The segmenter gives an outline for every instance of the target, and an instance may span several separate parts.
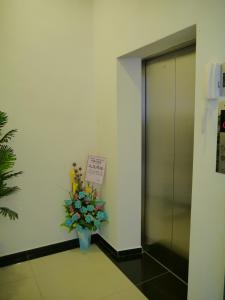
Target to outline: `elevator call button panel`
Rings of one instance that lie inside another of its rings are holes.
[[[225,175],[225,100],[219,102],[218,113],[218,123],[217,142],[217,150],[216,167],[216,171],[220,173],[224,173]]]

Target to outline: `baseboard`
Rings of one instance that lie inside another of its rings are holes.
[[[2,267],[25,261],[44,256],[72,249],[79,247],[79,240],[77,239],[70,240],[54,244],[33,249],[13,254],[0,257],[0,267]],[[140,257],[142,254],[142,248],[138,248],[125,250],[121,251],[117,251],[98,234],[92,234],[92,243],[94,243],[107,255],[112,259],[120,261],[123,260],[131,259],[136,257]]]
[[[0,267],[1,267],[21,262],[40,257],[60,252],[79,247],[79,243],[78,239],[72,239],[74,240],[70,240],[50,245],[37,248],[17,253],[0,257]]]
[[[98,234],[96,234],[94,238],[94,243],[98,245],[101,250],[103,250],[107,255],[112,256],[109,258],[113,258],[118,261],[133,259],[138,257],[142,256],[142,248],[135,248],[126,250],[118,251],[111,246],[108,242],[106,242],[104,238]]]

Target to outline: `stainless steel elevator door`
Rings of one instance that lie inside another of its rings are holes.
[[[176,253],[184,257],[188,257],[189,249],[190,216],[191,204],[192,176],[193,146],[194,101],[195,63],[195,52],[188,50],[168,55],[146,63],[146,184],[145,215],[144,244],[150,245],[156,243],[172,250]]]

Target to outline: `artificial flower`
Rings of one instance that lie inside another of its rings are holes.
[[[71,199],[64,200],[64,205],[66,216],[64,223],[62,225],[66,226],[70,231],[76,229],[77,232],[84,230],[90,230],[92,231],[100,228],[102,223],[107,220],[107,216],[104,210],[104,202],[99,198],[99,194],[97,193],[97,189],[93,187],[93,185],[89,183],[85,184],[82,180],[83,175],[81,170],[74,162],[73,169],[70,173],[71,181],[71,190],[69,193]]]
[[[74,207],[78,209],[81,208],[81,201],[80,200],[76,200],[74,205],[76,206]]]
[[[97,216],[96,216],[98,220],[102,221],[107,219],[107,217],[106,213],[102,211],[98,211],[97,214]]]
[[[80,219],[80,214],[79,213],[75,213],[72,217],[73,218],[71,218],[73,222],[75,222]]]
[[[66,219],[65,224],[67,226],[71,226],[73,222],[72,221],[71,219]]]
[[[95,210],[95,211],[102,210],[105,208],[101,205],[96,205]]]
[[[93,216],[89,214],[86,216],[85,215],[85,220],[87,223],[91,223],[93,220]]]
[[[100,228],[101,224],[100,220],[95,219],[94,222],[94,224],[98,230]]]
[[[96,205],[104,205],[105,203],[103,200],[99,199],[96,200]]]
[[[77,231],[81,231],[83,229],[81,225],[77,224],[76,229]]]
[[[90,186],[86,186],[85,191],[87,194],[91,194],[92,192],[92,188]]]
[[[75,211],[74,207],[72,206],[70,206],[69,209],[71,213],[74,213]]]
[[[87,194],[83,191],[80,191],[79,194],[79,199],[83,199],[86,195]]]
[[[72,204],[72,200],[70,199],[68,200],[66,200],[64,201],[66,206],[70,206]]]
[[[72,188],[73,194],[75,194],[77,190],[78,186],[79,185],[75,182],[72,183]]]
[[[94,206],[92,205],[87,205],[87,210],[90,212],[94,211]]]
[[[72,219],[72,222],[76,222],[78,219],[77,215],[75,214],[74,214],[71,219]]]
[[[80,210],[82,214],[83,212],[83,214],[87,213],[87,208],[83,206],[82,206]]]

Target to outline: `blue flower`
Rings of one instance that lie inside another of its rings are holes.
[[[71,219],[72,219],[72,222],[74,222],[78,220],[78,216],[75,214],[74,214]]]
[[[64,201],[66,206],[70,206],[72,204],[72,200],[68,199],[70,200],[66,200]]]
[[[79,199],[83,199],[86,195],[86,193],[82,191],[80,192],[79,193]]]
[[[89,214],[85,217],[85,221],[88,223],[91,223],[93,220],[93,216]]]
[[[90,213],[91,212],[94,210],[94,206],[92,205],[87,205],[87,209]]]
[[[71,226],[73,222],[72,219],[67,219],[66,218],[65,225],[70,227]]]
[[[98,211],[96,216],[98,220],[102,221],[107,219],[107,217],[106,213],[102,211]]]
[[[87,208],[85,207],[81,207],[80,211],[82,211],[80,212],[84,214],[87,213]]]
[[[95,221],[94,219],[94,225],[98,228],[100,228],[101,224],[101,221],[96,219]]]
[[[80,200],[76,200],[75,203],[75,208],[79,209],[80,207],[81,209],[81,201]]]
[[[76,227],[77,232],[78,231],[82,231],[83,229],[83,227],[82,226],[78,224]]]

